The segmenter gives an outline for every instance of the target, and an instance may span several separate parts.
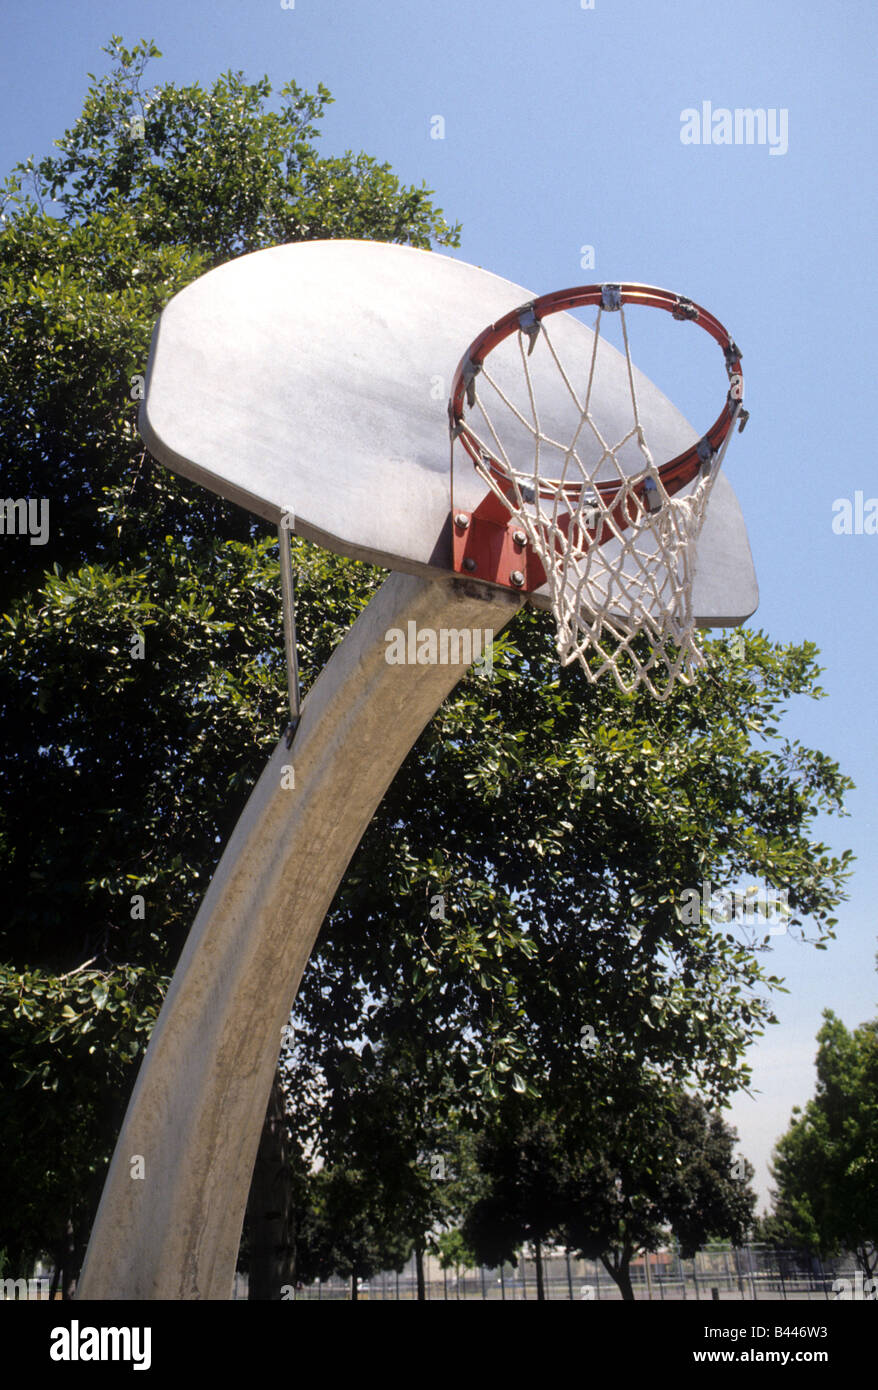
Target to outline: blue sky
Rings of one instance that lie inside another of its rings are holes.
[[[229,68],[313,89],[322,81],[336,98],[322,124],[322,151],[366,150],[408,182],[428,184],[449,220],[463,223],[459,256],[539,292],[589,280],[635,280],[673,287],[713,310],[743,348],[750,424],[730,449],[725,465],[747,518],[762,597],[752,624],[779,641],[813,640],[821,650],[826,700],[793,702],[784,731],[833,757],[856,782],[848,819],[819,821],[818,837],[859,857],[834,943],[824,952],[778,937],[770,965],[791,991],[775,1003],[780,1022],[751,1052],[757,1096],[737,1098],[732,1116],[764,1192],[771,1145],[813,1089],[814,1038],[825,1006],[853,1027],[878,1011],[875,835],[878,659],[872,636],[878,535],[833,532],[833,501],[878,495],[874,453],[876,283],[872,263],[876,205],[876,13],[869,3],[809,7],[789,0],[741,0],[730,8],[691,0],[595,0],[591,10],[574,0],[447,0],[442,6],[415,0],[299,0],[288,10],[277,0],[154,0],[149,4],[36,0],[0,8],[0,168],[47,149],[80,112],[89,72],[103,72],[109,35],[153,38],[165,56],[152,67],[149,81],[204,82]],[[768,146],[688,145],[681,142],[681,112],[707,101],[715,108],[763,108],[788,113],[788,150],[772,155]],[[595,270],[580,269],[582,246],[595,247]],[[430,139],[432,116],[444,117],[445,139]]]

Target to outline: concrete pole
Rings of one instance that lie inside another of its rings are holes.
[[[281,740],[245,807],[208,889],[178,964],[138,1076],[105,1185],[78,1287],[78,1299],[230,1299],[245,1207],[260,1134],[286,1023],[317,934],[345,869],[391,780],[424,727],[465,672],[465,664],[441,664],[387,664],[387,632],[393,628],[499,632],[521,606],[519,596],[461,579],[433,581],[395,573],[386,581],[337,648],[306,698],[292,751]],[[131,1177],[134,1155],[144,1159],[145,1179]]]

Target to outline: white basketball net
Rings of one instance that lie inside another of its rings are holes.
[[[701,471],[687,494],[668,495],[647,443],[640,417],[624,311],[620,309],[632,408],[631,428],[616,442],[604,438],[590,410],[602,311],[599,307],[588,375],[581,395],[559,359],[544,319],[538,327],[580,418],[568,442],[555,440],[542,430],[523,332],[517,334],[529,405],[528,419],[491,376],[489,356],[470,385],[468,416],[464,428],[483,456],[475,469],[515,519],[544,566],[557,626],[557,648],[562,666],[577,660],[592,683],[609,671],[621,691],[629,694],[642,684],[656,699],[665,700],[676,683],[690,684],[704,659],[698,646],[692,608],[695,550],[708,499],[732,432],[715,455],[705,446]],[[491,412],[501,403],[532,434],[534,466],[527,472],[512,463],[487,405],[485,387],[492,389]],[[644,465],[636,474],[624,469],[617,455],[632,440],[639,449]],[[546,477],[540,463],[549,450],[564,455],[559,477]],[[485,432],[480,434],[472,427],[473,409],[480,411]],[[593,455],[597,445],[598,461],[584,461],[585,446]]]

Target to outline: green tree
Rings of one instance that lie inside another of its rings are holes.
[[[817,923],[818,946],[833,933],[832,905],[840,895],[849,856],[834,857],[807,833],[816,808],[839,808],[847,782],[828,759],[778,738],[777,723],[790,693],[817,690],[813,647],[774,648],[760,634],[747,634],[747,657],[737,660],[724,640],[706,644],[709,664],[702,688],[679,692],[665,707],[585,686],[575,670],[551,675],[552,633],[542,616],[523,612],[495,655],[493,679],[469,676],[424,732],[365,835],[318,941],[296,1010],[301,1051],[291,1083],[306,1096],[368,1041],[374,1049],[393,1037],[416,1039],[420,1057],[439,1062],[460,1122],[478,1129],[501,1096],[585,1096],[600,1144],[605,1131],[601,1107],[639,1099],[645,1073],[660,1091],[696,1084],[716,1109],[749,1076],[743,1050],[773,1017],[767,996],[782,983],[761,966],[771,942],[766,922],[688,920],[681,907],[686,889],[709,876],[715,886],[739,883],[747,874],[788,887],[791,930],[805,936],[805,917]],[[644,1143],[653,1120],[639,1104]],[[314,1123],[332,1123],[326,1106]]]
[[[668,1080],[689,1081],[719,1102],[749,1078],[743,1050],[772,1017],[767,995],[782,983],[761,965],[771,941],[766,925],[684,919],[683,895],[709,878],[716,888],[754,877],[789,892],[791,934],[806,935],[805,918],[817,925],[818,946],[831,936],[850,855],[834,856],[808,833],[815,811],[838,809],[849,783],[829,759],[780,739],[775,722],[792,692],[816,690],[814,647],[773,648],[760,634],[747,634],[747,660],[735,662],[725,641],[708,643],[709,669],[698,689],[680,691],[664,706],[587,685],[572,667],[553,673],[551,629],[542,614],[522,612],[495,655],[493,679],[469,677],[428,726],[385,797],[356,854],[317,946],[299,1012],[310,1065],[328,1069],[332,1052],[364,1031],[373,1043],[399,1029],[446,1059],[446,1066],[489,1100],[508,1089],[521,1092],[578,1067],[585,1029],[607,1063],[650,1065]]]
[[[555,1117],[521,1104],[516,1097],[500,1110],[489,1128],[482,1133],[476,1145],[476,1157],[483,1189],[465,1216],[461,1230],[462,1241],[473,1250],[479,1261],[493,1268],[505,1263],[517,1265],[519,1248],[525,1243],[533,1245],[537,1279],[537,1299],[545,1300],[542,1256],[544,1243],[560,1231],[566,1216],[570,1175],[560,1131]]]
[[[458,1196],[463,1138],[455,1111],[460,1097],[442,1057],[421,1047],[417,1034],[398,1031],[374,1046],[369,1041],[338,1053],[335,1066],[324,1075],[325,1099],[315,1110],[307,1095],[302,1105],[299,1085],[291,1087],[292,1124],[297,1133],[306,1133],[309,1114],[314,1123],[310,1133],[311,1154],[329,1168],[351,1167],[369,1177],[368,1199],[373,1203],[379,1193],[385,1210],[393,1213],[393,1227],[407,1240],[415,1258],[418,1300],[425,1300],[424,1258],[438,1228],[449,1225],[459,1214]]]
[[[395,1223],[393,1210],[387,1206],[383,1189],[371,1176],[359,1169],[338,1165],[322,1169],[314,1176],[311,1187],[311,1203],[300,1227],[297,1260],[299,1278],[307,1283],[337,1275],[351,1280],[351,1300],[357,1300],[360,1282],[386,1269],[401,1270],[410,1255],[411,1244]]]
[[[803,1109],[794,1107],[790,1127],[777,1143],[771,1172],[776,1184],[772,1211],[765,1228],[770,1239],[825,1255],[853,1252],[867,1280],[878,1271],[878,1020],[848,1031],[831,1010],[824,1010],[824,1023],[818,1034],[816,1093]]]
[[[568,1097],[515,1098],[496,1108],[476,1148],[479,1170],[476,1193],[460,1231],[481,1260],[492,1266],[517,1261],[517,1251],[525,1242],[534,1246],[538,1299],[545,1298],[541,1260],[544,1243],[562,1243],[588,1259],[600,1260],[627,1300],[634,1298],[629,1266],[639,1252],[656,1250],[674,1235],[685,1258],[691,1257],[712,1235],[741,1244],[750,1229],[756,1198],[750,1186],[752,1166],[732,1154],[737,1135],[699,1098],[680,1091],[664,1092],[658,1076],[627,1082],[617,1071],[614,1078],[605,1073],[598,1087],[587,1082]],[[611,1084],[616,1094],[603,1094]]]
[[[640,1252],[653,1251],[675,1236],[683,1258],[691,1258],[712,1237],[742,1245],[751,1229],[757,1198],[751,1187],[753,1169],[747,1160],[735,1157],[736,1132],[699,1097],[682,1092],[662,1097],[653,1083],[645,1083],[636,1109],[628,1098],[624,1109],[609,1106],[589,1112],[587,1130],[578,1125],[581,1147],[571,1159],[572,1177],[568,1192],[568,1217],[564,1226],[567,1243],[586,1258],[599,1259],[619,1287],[625,1300],[634,1299],[630,1275],[631,1260]],[[568,1131],[568,1142],[577,1132],[576,1126]]]
[[[455,1274],[456,1292],[458,1299],[460,1292],[460,1268],[467,1270],[475,1269],[479,1263],[476,1253],[466,1242],[459,1227],[452,1227],[436,1235],[431,1242],[431,1248],[436,1255],[445,1280],[445,1295],[447,1299],[447,1270],[454,1269]]]
[[[317,122],[330,96],[286,85],[272,110],[270,84],[228,72],[210,87],[145,86],[144,69],[159,51],[146,41],[130,48],[113,38],[110,74],[92,80],[81,115],[52,156],[20,164],[5,185],[0,240],[0,464],[5,496],[49,499],[51,529],[45,546],[8,536],[0,548],[0,698],[4,727],[0,847],[7,901],[0,937],[0,1059],[3,1075],[0,1240],[16,1269],[47,1249],[73,1281],[133,1076],[197,904],[250,787],[283,725],[284,683],[276,555],[263,523],[152,464],[136,438],[137,397],[155,317],[175,291],[227,257],[283,241],[318,236],[365,236],[426,246],[457,241],[424,189],[409,188],[364,154],[324,159],[316,153]],[[302,679],[310,682],[373,588],[378,575],[298,544]]]

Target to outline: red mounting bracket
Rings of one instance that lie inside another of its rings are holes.
[[[455,572],[525,593],[531,592],[541,587],[546,581],[545,570],[539,558],[533,554],[521,526],[493,493],[489,493],[472,513],[455,508],[452,518],[453,542],[453,567]]]

